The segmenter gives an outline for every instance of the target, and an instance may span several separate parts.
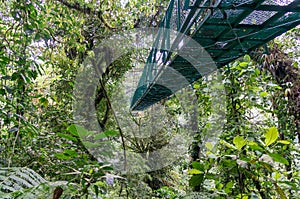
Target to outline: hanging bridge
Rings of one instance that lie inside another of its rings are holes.
[[[152,48],[150,52],[141,77],[132,99],[131,104],[131,110],[136,111],[144,110],[157,102],[170,96],[187,85],[208,74],[214,70],[223,66],[267,43],[269,41],[300,24],[300,0],[171,0],[167,9],[165,15],[160,24],[158,32]],[[174,30],[180,33],[172,37],[170,30]],[[202,48],[194,48],[193,42],[196,42]],[[189,36],[192,40],[188,40],[185,36]]]

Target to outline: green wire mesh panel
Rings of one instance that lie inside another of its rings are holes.
[[[203,47],[215,63],[217,67],[221,67],[248,53],[278,36],[300,24],[300,0],[221,0],[217,1],[213,0],[171,0],[165,16],[160,25],[161,28],[170,28],[190,36]],[[157,35],[157,39],[150,53],[142,75],[131,102],[131,110],[143,110],[157,102],[171,95],[185,86],[185,84],[179,85],[180,79],[174,81],[174,76],[167,75],[173,69],[182,75],[188,83],[192,83],[201,77],[206,74],[200,73],[191,62],[174,52],[172,53],[170,49],[179,44],[182,37],[178,36],[172,41],[169,31],[160,30]],[[179,84],[177,88],[171,90],[158,83],[163,81],[172,81]],[[184,50],[185,46],[190,46],[188,41],[180,48]]]

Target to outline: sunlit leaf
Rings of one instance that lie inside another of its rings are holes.
[[[202,174],[203,172],[196,169],[190,169],[189,171],[188,169],[188,174],[193,175]]]
[[[280,179],[281,175],[279,172],[275,172],[274,174],[274,178],[276,181]]]
[[[247,142],[244,138],[240,136],[236,136],[233,140],[233,142],[235,146],[238,150],[239,150],[243,149],[241,148],[245,146]]]
[[[232,192],[232,188],[234,184],[231,180],[230,182],[228,182],[225,186],[225,191],[227,194]]]
[[[247,62],[241,62],[240,61],[239,66],[243,67],[248,66],[249,63]]]
[[[277,142],[282,144],[289,145],[291,143],[289,141],[285,140],[278,140]]]
[[[208,150],[212,151],[213,147],[213,146],[211,142],[207,142],[206,141],[205,146]]]
[[[255,74],[258,75],[260,74],[260,70],[257,68],[255,68]]]
[[[251,61],[251,57],[247,54],[244,56],[244,60],[247,62],[250,62]]]
[[[200,87],[201,86],[197,83],[194,84],[194,89],[199,89]]]
[[[262,97],[267,97],[268,95],[268,93],[264,91],[265,92],[261,92],[260,95]]]
[[[265,145],[268,146],[275,142],[278,138],[278,131],[276,127],[272,127],[268,129],[265,135]]]

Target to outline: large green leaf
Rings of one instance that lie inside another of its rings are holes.
[[[103,133],[99,133],[94,136],[94,140],[100,140],[104,138],[107,138],[107,135],[106,134],[102,132]]]
[[[198,174],[200,175],[193,175],[189,181],[189,185],[193,187],[197,186],[201,184],[203,182],[204,178],[203,174]]]
[[[246,141],[243,137],[239,136],[236,136],[233,140],[233,142],[235,146],[238,150],[241,150],[243,146],[244,147],[246,145],[247,141],[247,139]]]
[[[79,136],[77,131],[76,126],[77,125],[73,124],[71,125],[66,129],[71,133],[71,134],[75,136]]]
[[[89,136],[93,134],[94,133],[89,131],[83,127],[79,125],[71,124],[73,125],[70,125],[67,129],[72,135],[76,136],[85,137]]]
[[[287,165],[289,165],[289,164],[288,160],[281,155],[279,154],[273,153],[269,153],[268,155],[273,158],[274,161],[277,162]]]
[[[267,131],[265,135],[265,145],[268,146],[275,142],[278,138],[278,131],[276,127],[270,127]]]
[[[194,161],[192,162],[192,166],[195,170],[196,169],[200,171],[204,171],[204,165],[196,161]]]

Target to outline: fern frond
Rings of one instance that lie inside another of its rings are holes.
[[[0,168],[0,199],[16,199],[14,198],[23,199],[39,199],[52,198],[54,191],[57,187],[61,187],[64,190],[61,199],[77,198],[79,194],[80,187],[78,184],[70,183],[66,181],[62,181],[50,182],[47,181],[38,174],[32,170],[28,168],[12,167],[14,168]],[[101,198],[97,196],[92,188],[89,188],[88,195],[87,199],[96,199]]]
[[[21,189],[27,189],[38,185],[47,182],[47,181],[38,174],[32,170],[28,168],[14,167],[10,168],[0,168],[0,194],[5,193],[14,192]]]

